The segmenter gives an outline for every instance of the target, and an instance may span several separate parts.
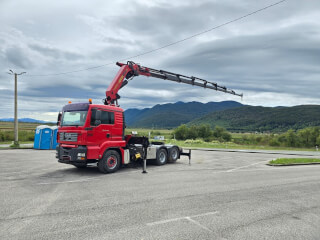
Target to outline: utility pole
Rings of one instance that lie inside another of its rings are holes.
[[[14,106],[14,144],[12,145],[16,146],[19,146],[18,135],[18,122],[17,105],[17,76],[20,75],[24,74],[27,72],[16,73],[11,70],[9,70],[8,74],[13,75],[14,75],[15,84],[14,82],[15,89]]]

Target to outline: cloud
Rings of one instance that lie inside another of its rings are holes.
[[[48,46],[43,46],[39,44],[35,44],[35,43],[29,45],[30,49],[36,51],[45,56],[60,60],[63,59],[73,61],[75,61],[79,59],[85,57],[77,53],[74,53],[70,51],[64,51],[57,48],[52,47]]]
[[[299,30],[303,28],[305,32],[316,26],[297,26],[296,28],[291,27],[280,32],[275,32],[264,35],[248,36],[239,36],[224,40],[217,40],[206,43],[183,54],[177,59],[168,62],[168,67],[183,68],[183,66],[189,66],[189,71],[197,72],[207,79],[212,78],[232,88],[250,91],[265,92],[284,92],[294,94],[302,97],[307,95],[316,98],[318,97],[320,87],[316,83],[319,79],[320,75],[320,71],[318,67],[320,63],[320,52],[319,47],[320,39],[314,39],[308,35],[298,35]]]
[[[11,117],[13,113],[13,77],[5,73],[10,69],[28,72],[18,78],[19,106],[19,116],[26,117],[35,114],[41,119],[55,119],[54,114],[69,100],[76,102],[86,101],[89,97],[99,104],[105,96],[105,91],[119,69],[114,63],[120,59],[133,60],[145,66],[202,78],[244,93],[244,104],[271,106],[301,104],[320,104],[319,96],[320,62],[320,2],[291,0],[247,18],[159,51],[129,59],[125,59],[178,40],[221,24],[274,2],[271,1],[244,1],[228,0],[174,1],[162,0],[148,1],[144,0],[107,2],[102,0],[94,0],[86,3],[72,0],[66,2],[31,0],[27,2],[12,0],[0,1],[0,101],[5,103],[0,105],[1,117]],[[163,103],[181,101],[206,101],[240,100],[235,96],[162,80],[140,76],[135,78],[120,92],[120,105],[125,108],[137,107],[141,108]],[[99,65],[104,67],[69,74],[48,76],[33,76],[83,69]]]
[[[23,52],[23,49],[19,48],[9,48],[5,50],[5,56],[9,62],[9,63],[13,64],[13,66],[24,69],[30,67],[32,67],[32,62],[28,59],[27,55]]]

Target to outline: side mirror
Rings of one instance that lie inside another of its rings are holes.
[[[57,122],[57,126],[59,126],[61,121],[62,114],[63,113],[59,112]]]
[[[101,111],[100,110],[96,110],[95,114],[95,118],[94,125],[97,126],[101,124]]]

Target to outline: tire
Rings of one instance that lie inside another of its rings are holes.
[[[159,166],[162,165],[166,164],[168,160],[168,155],[166,149],[163,148],[161,149],[157,152],[157,156],[155,162],[155,164]]]
[[[105,173],[112,173],[116,172],[119,168],[121,159],[119,154],[117,151],[113,150],[108,150],[104,155],[102,159],[98,162],[98,168],[100,172]]]
[[[87,166],[86,162],[85,164],[78,163],[74,163],[73,165],[78,168],[81,169],[82,168],[86,168]]]
[[[174,163],[178,160],[179,156],[179,149],[176,147],[171,147],[173,148],[169,149],[169,156],[168,160],[170,163]]]

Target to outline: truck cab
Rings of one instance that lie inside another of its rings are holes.
[[[102,158],[104,153],[107,149],[111,149],[117,152],[120,156],[123,156],[123,149],[126,145],[124,130],[125,126],[123,109],[119,107],[107,105],[99,105],[87,103],[77,103],[73,104],[69,104],[63,107],[62,112],[58,120],[58,134],[57,138],[58,144],[57,149],[57,157],[59,162],[72,164],[78,167],[85,167],[87,163],[97,162]]]

